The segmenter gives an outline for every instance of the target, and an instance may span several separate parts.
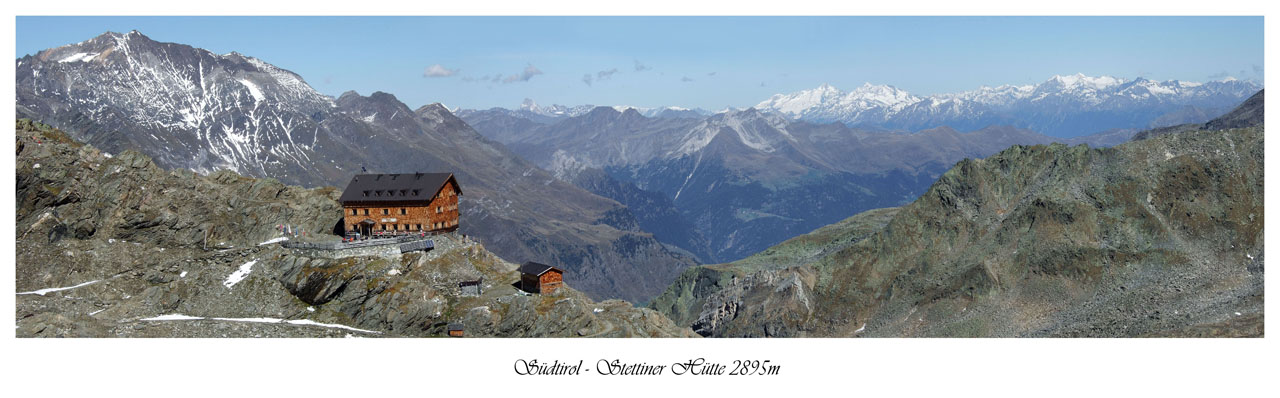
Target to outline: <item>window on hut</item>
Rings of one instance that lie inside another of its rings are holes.
[[[407,213],[405,208],[401,208],[400,211],[400,215],[406,215]]]

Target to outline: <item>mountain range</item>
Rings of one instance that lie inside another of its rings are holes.
[[[1186,123],[1202,123],[1231,109],[1263,87],[1256,82],[1230,79],[1209,82],[1157,81],[1140,78],[1129,80],[1107,76],[1095,77],[1077,74],[1064,76],[1056,75],[1039,84],[984,87],[966,92],[918,96],[892,86],[867,84],[847,92],[825,84],[814,89],[776,95],[754,106],[759,109],[779,112],[792,118],[814,122],[839,122],[852,126],[911,131],[942,126],[963,130],[979,129],[991,125],[1007,125],[1029,129],[1055,137],[1075,137],[1097,133],[1112,129],[1144,129]]]
[[[377,92],[366,97],[350,91],[335,99],[316,92],[299,75],[239,53],[219,54],[181,44],[157,42],[136,31],[122,34],[110,32],[80,43],[49,49],[17,59],[17,115],[43,121],[113,155],[132,148],[150,156],[162,167],[191,170],[206,174],[222,169],[307,186],[340,186],[361,171],[389,173],[432,171],[454,172],[465,193],[460,209],[463,214],[461,232],[481,238],[490,250],[513,262],[536,261],[555,264],[567,270],[566,281],[595,298],[621,298],[640,302],[655,294],[694,260],[678,251],[669,250],[636,226],[635,218],[625,206],[562,181],[484,137],[438,103],[411,109],[390,94]]]
[[[994,337],[1263,336],[1264,322],[1264,155],[1263,98],[1261,91],[1233,112],[1200,126],[1157,134],[1110,148],[1062,145],[1013,146],[983,159],[965,159],[946,171],[924,194],[905,206],[868,211],[794,238],[737,262],[689,268],[666,292],[653,300],[651,306],[705,336],[730,337],[773,336],[845,337],[881,336]]]
[[[812,89],[776,94],[754,105],[756,110],[778,113],[788,118],[816,123],[839,123],[866,129],[910,132],[944,126],[963,131],[975,130],[994,125],[1004,125],[1028,129],[1059,138],[1074,138],[1117,130],[1129,132],[1188,123],[1203,123],[1226,112],[1263,87],[1257,82],[1230,78],[1202,83],[1176,80],[1156,81],[1139,77],[1130,80],[1108,76],[1095,77],[1077,74],[1053,76],[1039,84],[986,86],[970,91],[919,96],[893,86],[867,83],[846,92],[826,83]],[[527,98],[518,109],[493,108],[489,111],[505,111],[514,116],[544,123],[585,115],[595,107],[590,105],[567,106],[561,105],[541,106]],[[620,112],[633,108],[648,117],[703,118],[714,114],[743,110],[728,108],[715,112],[697,108],[611,106]],[[477,111],[464,109],[457,112],[464,118]]]
[[[26,336],[336,336],[343,330],[370,335],[431,336],[462,320],[470,333],[488,336],[849,336],[1261,336],[1263,331],[1263,91],[1245,92],[1256,83],[1233,81],[1195,83],[1057,76],[1039,85],[986,88],[967,93],[918,97],[889,86],[866,85],[848,94],[830,87],[774,97],[754,108],[710,112],[701,109],[522,105],[519,109],[455,110],[434,103],[413,109],[389,93],[322,95],[298,75],[249,56],[158,42],[136,32],[113,33],[17,59],[17,114],[21,116],[17,126],[18,334]],[[439,236],[432,252],[332,259],[274,245],[282,238],[337,240],[326,233],[341,227],[336,185],[364,172],[452,171],[462,186],[462,231]],[[562,266],[569,288],[545,297],[519,294],[514,264],[528,259]],[[486,295],[461,296],[458,282],[480,279]],[[282,223],[305,237],[280,237]],[[608,297],[646,304],[640,310]]]
[[[642,229],[653,233],[659,241],[683,249],[708,264],[740,259],[793,236],[872,208],[901,205],[921,194],[943,171],[964,158],[987,156],[1014,144],[1039,144],[1057,141],[1105,146],[1125,141],[1133,131],[1123,130],[1070,139],[1053,138],[1029,130],[1004,126],[991,126],[965,133],[945,126],[912,133],[894,133],[853,128],[839,123],[812,123],[789,118],[779,113],[754,109],[732,110],[699,117],[649,117],[634,108],[596,107],[588,111],[573,109],[561,116],[529,116],[532,108],[514,110],[496,109],[460,112],[462,118],[484,136],[502,143],[517,154],[562,179],[600,195],[617,200],[632,209]]]
[[[299,75],[239,53],[218,54],[181,44],[157,42],[136,32],[106,34],[75,44],[46,50],[17,60],[17,114],[53,125],[111,154],[134,148],[152,157],[162,167],[187,169],[206,174],[221,169],[308,186],[339,186],[360,169],[375,172],[454,171],[464,188],[462,232],[481,237],[492,251],[512,261],[532,260],[564,265],[568,281],[595,298],[621,298],[644,303],[690,265],[738,260],[791,237],[869,209],[907,204],[957,161],[990,155],[1010,145],[1061,142],[1107,146],[1126,140],[1137,128],[1157,123],[1197,123],[1224,112],[1257,84],[1239,81],[1197,83],[1058,76],[1035,86],[1002,86],[958,94],[918,97],[892,87],[866,85],[848,94],[825,85],[816,90],[776,96],[751,109],[712,112],[700,109],[539,105],[528,99],[519,109],[457,110],[457,115],[437,103],[411,109],[389,93],[376,92],[366,96],[351,91],[335,98],[315,92]],[[1038,127],[1048,131],[1101,132],[1072,138],[1053,138],[1024,127]]]
[[[526,98],[517,109],[509,109],[496,107],[485,110],[463,109],[457,109],[457,115],[464,118],[474,113],[487,111],[506,114],[517,118],[530,120],[539,123],[549,123],[560,119],[585,115],[597,107],[593,105],[566,106],[555,104],[548,106],[540,106],[534,100]],[[636,111],[645,117],[662,118],[700,118],[708,116],[714,113],[700,108],[689,109],[675,106],[659,107],[638,107],[622,105],[610,106],[618,112],[624,112],[630,109]]]

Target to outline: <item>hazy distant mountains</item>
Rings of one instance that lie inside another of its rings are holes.
[[[1257,82],[1231,79],[1201,83],[1172,80],[1163,82],[1139,78],[1128,80],[1108,76],[1094,77],[1077,74],[1066,76],[1054,76],[1036,85],[1004,85],[957,93],[918,96],[892,86],[867,83],[850,91],[844,91],[827,84],[809,90],[775,95],[753,106],[757,110],[779,113],[790,119],[819,123],[842,123],[852,127],[896,131],[915,131],[943,126],[962,131],[975,130],[994,125],[1005,125],[1033,130],[1050,136],[1070,138],[1124,129],[1130,134],[1139,130],[1188,123],[1202,123],[1225,113],[1262,88]],[[583,105],[569,107],[561,105],[541,106],[528,99],[517,110],[491,109],[540,123],[548,123],[588,113],[595,106]],[[700,118],[737,109],[714,111],[674,107],[640,108],[625,106],[612,106],[620,112],[632,107],[647,117]],[[458,115],[465,117],[476,110],[461,110]]]
[[[335,99],[316,92],[299,76],[258,59],[234,53],[220,55],[181,44],[157,42],[136,32],[108,33],[83,42],[47,50],[16,60],[17,115],[46,122],[112,154],[132,148],[151,156],[160,166],[206,172],[221,169],[308,186],[341,186],[362,169],[374,172],[454,171],[464,190],[462,232],[480,237],[488,249],[513,262],[535,260],[565,267],[567,283],[596,297],[642,301],[662,290],[682,269],[695,263],[691,257],[669,250],[638,228],[633,214],[618,202],[592,194],[558,179],[479,134],[438,103],[412,109],[385,92],[363,96],[350,91]]]
[[[548,106],[541,106],[531,99],[526,98],[517,109],[509,109],[496,107],[485,110],[460,109],[455,113],[464,118],[477,112],[498,113],[539,123],[551,123],[563,119],[585,115],[598,107],[593,105],[566,106],[555,104]],[[691,109],[673,106],[649,108],[619,105],[609,107],[621,112],[631,109],[646,117],[663,118],[702,118],[716,113],[700,108]]]
[[[699,118],[647,117],[634,108],[620,112],[612,107],[598,107],[584,113],[536,121],[516,111],[498,109],[459,113],[480,133],[499,142],[562,179],[627,205],[633,210],[641,227],[663,242],[683,248],[708,263],[737,260],[786,239],[868,209],[900,205],[917,197],[944,171],[962,158],[987,156],[1014,144],[1040,144],[1060,140],[1023,129],[997,125],[964,134],[946,126],[905,134],[865,131],[837,123],[821,124],[792,120],[777,112],[764,112],[753,109],[723,112]],[[1124,142],[1132,132],[1121,131],[1082,139],[1096,145]]]
[[[1188,123],[1203,123],[1230,110],[1263,87],[1254,82],[1231,79],[1201,83],[1172,80],[1160,82],[1140,78],[1125,80],[1108,76],[1094,77],[1078,74],[1067,76],[1055,76],[1037,85],[986,87],[961,93],[917,96],[891,86],[867,84],[847,92],[825,84],[817,88],[788,94],[778,94],[756,105],[758,109],[775,111],[793,118],[814,122],[838,122],[853,126],[913,131],[946,125],[959,130],[971,130],[993,125],[1007,125],[1029,129],[1056,137],[1073,137],[1096,133],[1111,129],[1138,129]]]
[[[776,95],[747,110],[728,109],[716,112],[669,107],[663,108],[541,106],[528,99],[517,109],[460,110],[459,115],[480,132],[567,181],[635,208],[643,206],[651,210],[636,213],[639,224],[661,241],[685,249],[708,263],[736,260],[789,237],[870,208],[901,205],[921,194],[941,172],[963,158],[989,156],[1011,145],[1057,142],[1107,147],[1125,142],[1143,128],[1205,122],[1226,112],[1260,89],[1257,83],[1229,79],[1204,83],[1083,76],[1054,76],[1039,85],[987,87],[956,94],[917,96],[891,86],[867,84],[847,93],[826,84],[812,90]],[[683,216],[680,222],[671,221],[674,212]],[[671,203],[655,200],[654,192]]]
[[[463,110],[458,114],[480,132],[563,179],[636,208],[639,197],[647,207],[656,205],[650,194],[659,193],[670,201],[670,208],[637,213],[638,222],[661,241],[686,249],[706,262],[731,261],[759,251],[786,238],[870,208],[901,205],[921,194],[940,173],[964,158],[984,157],[1016,144],[1064,143],[1109,146],[1125,142],[1142,127],[1203,122],[1224,113],[1258,90],[1256,83],[1231,80],[1203,83],[1076,76],[1056,76],[1038,85],[985,88],[965,93],[919,97],[889,86],[866,85],[847,93],[825,84],[817,89],[773,97],[748,110],[705,111],[662,108],[540,106],[528,99],[519,109]],[[600,182],[602,173],[591,173],[589,182],[578,176],[583,170],[602,170],[614,183]],[[673,211],[683,215],[683,222],[669,221]],[[1040,128],[1059,136],[1042,135]]]

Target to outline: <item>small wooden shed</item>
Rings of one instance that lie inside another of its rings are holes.
[[[526,262],[520,267],[521,277],[521,289],[529,293],[550,294],[563,285],[563,270],[553,266],[534,262]]]
[[[453,337],[464,337],[464,328],[462,323],[449,323],[447,328],[447,332],[448,336]]]

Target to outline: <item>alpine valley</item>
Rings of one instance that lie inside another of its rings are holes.
[[[867,84],[847,92],[829,86],[772,96],[747,109],[522,104],[514,109],[449,109],[437,102],[412,108],[390,93],[324,95],[296,74],[251,56],[158,41],[133,31],[106,34],[16,59],[17,323],[18,336],[155,337],[427,337],[459,332],[485,337],[1262,336],[1264,323],[1263,90],[1257,82],[1231,79],[1199,83],[1066,75],[1032,85],[1007,85],[951,94],[915,95],[891,86]],[[343,229],[341,189],[357,173],[453,172],[459,188],[460,230],[435,234],[431,248],[389,253],[321,251]],[[530,294],[518,263],[547,263],[563,272],[564,287]]]
[[[497,141],[561,179],[631,207],[642,229],[653,233],[658,240],[683,249],[706,263],[736,261],[794,236],[869,209],[902,205],[916,198],[947,169],[961,159],[988,156],[1013,145],[1059,143],[1110,146],[1126,141],[1141,128],[1203,122],[1224,113],[1261,88],[1256,83],[1233,80],[1202,83],[1076,76],[1056,76],[1039,85],[986,88],[964,93],[918,97],[890,86],[866,85],[847,93],[825,84],[817,89],[773,97],[748,110],[727,109],[714,114],[700,109],[539,105],[528,99],[517,109],[460,110],[459,115],[484,136]],[[1049,131],[1057,137],[1040,134],[1033,130]]]
[[[1262,91],[1222,118],[1108,148],[1061,145],[1013,146],[983,159],[966,159],[948,170],[922,196],[905,206],[869,211],[792,239],[734,263],[691,268],[651,305],[704,336],[985,336],[1080,336],[1103,337],[1164,336],[1263,336],[1264,322],[1263,95]]]

